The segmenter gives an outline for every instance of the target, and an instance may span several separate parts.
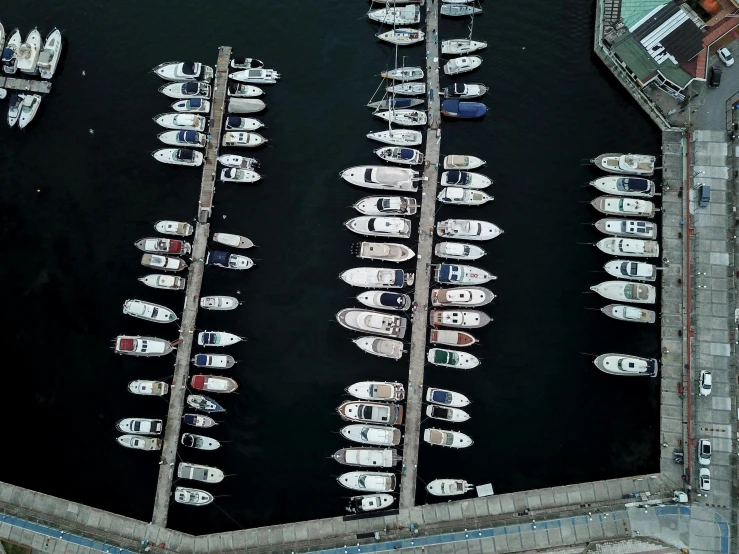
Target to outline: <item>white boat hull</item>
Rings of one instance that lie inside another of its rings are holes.
[[[487,42],[481,41],[476,41],[468,39],[451,39],[442,41],[441,53],[445,55],[465,55],[483,49],[487,47]]]
[[[364,336],[353,340],[358,347],[365,352],[376,356],[398,360],[402,357],[404,351],[403,347],[404,345],[402,341],[372,336]]]
[[[454,75],[471,72],[480,67],[482,63],[482,58],[478,56],[464,56],[459,58],[455,58],[446,63],[443,68],[445,75]]]
[[[486,255],[486,251],[477,245],[464,243],[441,242],[436,244],[434,251],[435,255],[443,258],[470,261],[476,260]]]
[[[427,485],[426,490],[431,494],[435,496],[453,496],[462,495],[472,490],[473,486],[465,481],[453,479],[437,479],[432,481]]]
[[[397,146],[414,146],[422,144],[422,133],[419,131],[403,129],[394,129],[392,130],[369,133],[366,136],[371,139],[382,143]]]
[[[654,304],[656,297],[656,290],[654,286],[641,283],[635,283],[624,281],[606,281],[590,288],[595,292],[607,299],[617,301],[622,301],[640,304]]]
[[[405,28],[398,28],[382,33],[378,33],[375,37],[383,41],[400,46],[407,46],[421,42],[425,39],[425,33],[417,29]]]

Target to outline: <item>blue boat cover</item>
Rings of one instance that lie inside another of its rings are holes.
[[[198,98],[194,98],[196,99],[192,99],[188,100],[188,106],[191,108],[200,108],[202,105],[202,99]]]
[[[198,135],[197,131],[179,131],[178,134],[178,140],[186,142],[190,144],[199,144]]]
[[[13,49],[9,48],[5,48],[3,51],[2,57],[2,61],[11,61],[14,55],[15,55],[15,51]]]
[[[639,178],[619,178],[618,183],[624,190],[632,191],[647,192],[650,190],[650,184],[647,179]]]
[[[393,308],[399,308],[403,306],[405,300],[402,294],[394,293],[382,293],[380,297],[380,303],[381,305]],[[397,270],[400,271],[402,274],[402,270]]]
[[[183,94],[196,94],[199,90],[199,84],[196,82],[188,82],[183,84],[181,89]]]
[[[187,424],[194,425],[196,421],[197,416],[189,414],[185,414],[187,415],[184,415],[184,422]]]
[[[211,344],[215,344],[217,341],[217,334],[215,333],[203,333],[203,344],[206,345]]]
[[[182,66],[182,70],[185,75],[194,75],[195,73],[195,62],[183,62]]]
[[[182,160],[188,161],[194,159],[194,152],[191,150],[183,149],[179,149],[178,152],[177,157]]]
[[[647,361],[647,374],[651,376],[655,376],[657,367],[656,365],[656,361],[657,360],[651,359]]]
[[[411,103],[412,99],[410,98],[397,98],[394,103],[394,107],[397,108],[406,108],[411,107]]]
[[[231,127],[240,127],[242,118],[233,116],[229,116],[227,119],[227,125]]]
[[[441,264],[440,267],[439,278],[437,279],[441,282],[453,282],[458,280],[458,276],[452,274],[459,271],[459,266],[448,264]]]
[[[450,401],[449,396],[450,396],[447,392],[443,391],[435,390],[432,394],[432,401],[446,404]]]
[[[452,170],[447,172],[447,182],[450,184],[457,184],[466,180],[466,177],[462,171],[458,170]]]
[[[207,364],[207,362],[208,356],[203,354],[198,354],[197,356],[196,354],[195,364],[199,366],[203,366]]]
[[[483,104],[476,102],[465,102],[458,99],[450,99],[442,101],[442,111],[447,115],[459,118],[474,118],[483,116],[487,112],[487,107]]]
[[[410,160],[414,158],[415,153],[412,149],[402,148],[401,147],[400,155],[401,153],[400,158],[404,160]]]
[[[228,266],[229,253],[221,251],[211,251],[208,257],[208,265],[222,265],[226,267]]]

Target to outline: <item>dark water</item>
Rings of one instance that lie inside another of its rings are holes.
[[[115,444],[114,422],[122,416],[165,417],[165,400],[128,395],[125,384],[133,378],[169,378],[174,359],[125,359],[112,355],[111,340],[119,333],[153,334],[174,340],[177,330],[123,317],[121,303],[133,296],[181,309],[182,296],[147,288],[135,280],[146,272],[132,243],[151,234],[156,219],[189,219],[195,216],[200,172],[156,164],[148,153],[159,146],[152,117],[168,110],[170,102],[155,90],[162,82],[147,70],[165,60],[194,59],[214,64],[219,44],[232,44],[237,55],[259,57],[284,75],[280,84],[267,89],[268,113],[261,115],[271,146],[257,153],[265,180],[260,186],[219,186],[212,229],[243,234],[256,241],[259,269],[241,274],[209,269],[202,294],[239,294],[246,304],[235,313],[201,313],[198,328],[230,330],[251,339],[229,351],[241,361],[231,373],[240,383],[239,394],[223,399],[229,411],[211,435],[229,443],[217,453],[185,452],[186,460],[217,465],[232,477],[208,489],[223,497],[207,510],[172,506],[169,525],[190,532],[204,533],[342,514],[347,492],[333,481],[343,469],[327,457],[345,444],[336,433],[343,423],[334,412],[348,384],[367,379],[406,381],[408,366],[363,355],[332,317],[358,293],[337,280],[338,272],[358,264],[348,251],[355,238],[341,226],[354,213],[346,207],[367,193],[349,187],[336,176],[343,167],[377,162],[365,132],[382,129],[365,106],[393,50],[374,41],[375,25],[361,19],[365,2],[243,2],[216,0],[203,4],[157,0],[124,3],[44,2],[6,3],[0,11],[6,30],[61,27],[67,42],[62,68],[34,124],[24,133],[0,125],[0,192],[4,259],[0,275],[5,304],[2,342],[6,422],[2,480],[149,521],[159,456],[125,450]],[[425,383],[460,391],[475,400],[463,429],[476,440],[474,447],[457,453],[421,446],[419,476],[423,480],[457,475],[477,484],[491,482],[499,493],[649,472],[658,469],[658,380],[613,378],[597,371],[583,352],[626,351],[645,356],[658,354],[657,330],[617,323],[586,307],[600,308],[606,301],[582,292],[608,276],[597,271],[608,258],[583,243],[599,239],[588,223],[599,217],[587,204],[594,194],[581,186],[596,174],[580,162],[604,151],[659,151],[658,133],[591,53],[594,3],[534,1],[517,10],[490,1],[475,24],[475,38],[489,40],[482,69],[468,79],[491,86],[484,122],[444,124],[442,154],[465,153],[487,158],[495,202],[479,210],[441,207],[439,218],[463,216],[491,219],[507,233],[485,246],[490,254],[480,263],[500,277],[491,287],[499,298],[487,309],[496,321],[476,334],[483,344],[472,351],[485,360],[480,368],[462,374],[429,366]],[[465,23],[443,21],[441,38],[466,35]],[[407,65],[423,63],[423,46],[405,50]],[[426,501],[422,482],[417,501]]]

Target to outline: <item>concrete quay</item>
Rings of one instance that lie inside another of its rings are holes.
[[[5,88],[11,90],[16,90],[26,92],[30,92],[47,94],[51,92],[52,84],[51,82],[44,80],[33,80],[11,77],[4,77],[0,76],[0,88]]]

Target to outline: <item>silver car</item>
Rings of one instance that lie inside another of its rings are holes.
[[[712,447],[710,441],[706,439],[701,439],[698,444],[698,460],[700,465],[710,465],[712,452]]]
[[[703,370],[700,374],[699,389],[699,394],[702,396],[706,396],[710,395],[712,388],[712,375],[710,371]]]
[[[710,476],[710,472],[708,468],[701,468],[699,474],[699,487],[701,491],[705,492],[709,492],[711,487]]]

